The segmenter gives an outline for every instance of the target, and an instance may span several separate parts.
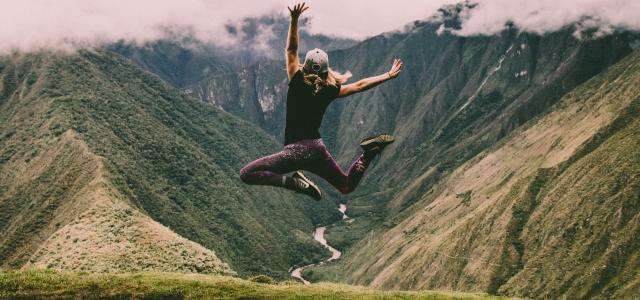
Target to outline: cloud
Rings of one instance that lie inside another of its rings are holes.
[[[296,2],[280,0],[43,0],[5,0],[0,11],[0,52],[15,50],[29,51],[44,48],[74,48],[80,46],[104,44],[122,40],[141,43],[187,32],[200,40],[220,44],[234,44],[234,37],[228,34],[225,25],[247,18],[270,14],[287,14],[286,6]],[[569,1],[547,0],[478,0],[479,5],[465,16],[462,28],[455,33],[463,35],[492,34],[501,31],[508,21],[525,30],[539,33],[554,30],[573,22],[582,22],[587,26],[609,29],[616,28],[640,29],[640,0],[577,0]],[[415,20],[424,19],[432,15],[443,5],[458,2],[450,0],[418,1],[358,0],[309,0],[311,9],[304,14],[311,19],[309,32],[352,38],[362,38],[397,29]]]
[[[467,11],[462,23],[462,28],[454,32],[463,36],[473,35],[489,35],[497,33],[505,29],[505,24],[510,23],[514,25],[520,30],[529,32],[542,33],[554,31],[571,24],[577,24],[579,29],[594,29],[603,34],[610,33],[615,28],[635,30],[640,30],[640,1],[636,0],[574,0],[570,1],[548,0],[537,0],[533,1],[519,0],[482,0],[473,2],[479,4],[472,9]]]
[[[78,46],[101,44],[122,40],[142,43],[182,32],[187,32],[204,41],[214,41],[218,43],[232,43],[231,37],[227,35],[224,25],[235,20],[243,17],[275,12],[283,7],[276,5],[276,1],[253,1],[243,0],[221,1],[189,0],[7,0],[0,11],[0,51],[14,50],[36,50],[42,48],[74,48]]]
[[[414,1],[406,0],[395,1],[383,0],[325,0],[321,1],[306,1],[313,7],[310,11],[311,19],[310,32],[353,38],[363,38],[398,29],[413,21],[424,19],[436,13],[439,8],[446,4],[454,4],[460,0],[433,0],[429,1],[423,0]]]
[[[116,42],[121,40],[140,43],[167,37],[173,34],[188,32],[203,41],[224,44],[234,43],[234,37],[229,35],[225,28],[226,24],[237,22],[246,17],[254,17],[267,14],[288,14],[286,7],[295,1],[273,0],[111,0],[5,0],[0,11],[0,52],[15,50],[29,51],[44,48],[72,49],[77,47]],[[363,38],[399,27],[408,22],[433,14],[440,5],[446,1],[421,1],[417,3],[407,1],[405,5],[394,4],[385,0],[368,1],[364,0],[342,1],[332,0],[314,0],[306,2],[312,8],[304,14],[312,19],[312,24],[309,28],[310,32],[352,38]]]

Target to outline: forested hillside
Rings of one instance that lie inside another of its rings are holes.
[[[133,269],[168,269],[165,265],[178,261],[176,256],[203,262],[202,266],[185,268],[192,271],[204,271],[213,252],[239,274],[265,273],[283,278],[290,266],[315,260],[326,253],[308,234],[315,224],[340,218],[333,202],[315,202],[299,195],[267,187],[248,187],[239,180],[238,171],[245,163],[279,148],[279,143],[248,122],[183,95],[179,91],[116,55],[100,51],[81,51],[76,54],[16,54],[4,57],[0,64],[0,126],[1,130],[0,221],[0,260],[3,266],[18,267],[58,258],[51,266],[64,269],[72,265],[63,263],[71,257],[92,271],[93,249],[108,247],[116,252],[114,258],[106,254],[102,259],[114,261],[110,268],[127,270],[129,265],[143,265]],[[168,258],[147,251],[168,251],[161,242],[172,238],[175,249]],[[144,262],[124,262],[137,252],[143,252]]]

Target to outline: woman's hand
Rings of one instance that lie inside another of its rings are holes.
[[[309,8],[308,6],[306,7],[304,2],[300,4],[296,4],[292,10],[290,7],[286,7],[288,8],[290,12],[291,18],[297,18],[305,11]]]
[[[393,65],[392,65],[391,69],[387,73],[390,79],[391,78],[395,78],[399,75],[402,70],[403,62],[399,59],[394,59]]]
[[[308,9],[303,1],[303,3],[296,4],[293,8],[287,7],[290,11],[291,17],[287,40],[285,55],[287,70],[287,74],[290,81],[296,72],[300,69],[300,65],[298,55],[298,18],[304,11]]]
[[[397,77],[400,73],[402,71],[403,63],[400,59],[395,59],[391,68],[386,74],[382,74],[375,76],[362,79],[352,84],[341,85],[338,97],[344,97],[367,90],[389,80]]]

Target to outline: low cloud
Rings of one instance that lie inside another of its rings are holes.
[[[271,0],[254,1],[250,0],[25,0],[6,0],[0,11],[0,53],[13,50],[30,51],[45,48],[72,49],[77,47],[97,45],[119,41],[142,43],[177,35],[188,34],[202,41],[231,46],[238,37],[229,34],[227,25],[241,22],[244,18],[276,14],[287,15],[286,5],[293,5],[295,1]],[[461,28],[454,33],[463,35],[494,34],[504,29],[506,23],[510,22],[523,30],[541,33],[556,30],[568,24],[579,22],[582,26],[598,28],[605,33],[617,28],[640,30],[640,0],[578,0],[568,1],[546,0],[478,0],[475,8],[466,12]],[[425,19],[434,14],[441,6],[458,2],[449,0],[422,1],[351,0],[312,0],[307,2],[311,9],[303,14],[310,18],[309,31],[314,33],[359,39],[400,28],[415,20]],[[264,32],[268,36],[276,33]]]
[[[225,25],[244,17],[277,12],[282,6],[276,5],[275,1],[253,1],[243,0],[221,1],[189,0],[15,0],[8,0],[0,11],[0,51],[15,50],[29,51],[44,48],[55,48],[64,49],[122,41],[142,43],[176,35],[189,34],[201,40],[225,44],[233,42],[233,38],[225,31]]]
[[[489,35],[497,33],[505,29],[505,24],[512,24],[522,31],[533,32],[541,34],[557,30],[571,24],[577,24],[578,29],[594,29],[603,34],[610,33],[615,29],[640,30],[640,1],[636,0],[574,0],[570,1],[544,0],[529,1],[521,0],[481,0],[472,2],[477,4],[473,9],[467,10],[460,30],[454,32],[460,35]]]

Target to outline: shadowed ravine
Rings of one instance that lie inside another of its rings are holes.
[[[300,280],[305,284],[310,284],[310,282],[306,280],[302,277],[301,272],[305,269],[312,266],[321,265],[327,262],[339,259],[341,255],[340,251],[328,245],[324,235],[327,226],[322,226],[316,228],[314,232],[314,239],[317,241],[330,251],[333,254],[329,258],[316,264],[312,264],[296,268],[291,272],[291,276]],[[341,203],[338,209],[343,215],[342,219],[349,219],[345,212],[346,212],[347,206]]]

